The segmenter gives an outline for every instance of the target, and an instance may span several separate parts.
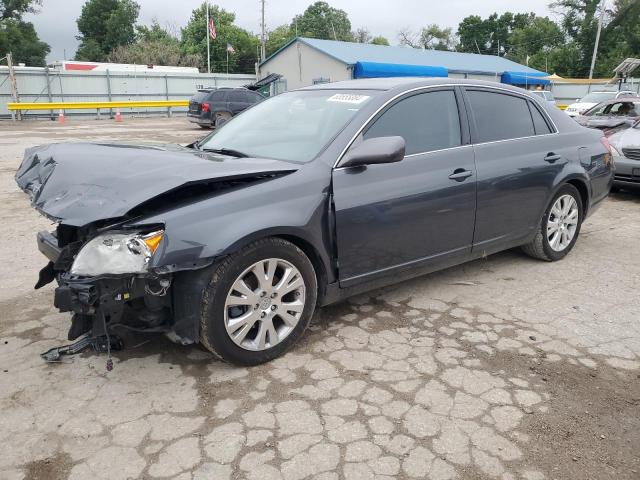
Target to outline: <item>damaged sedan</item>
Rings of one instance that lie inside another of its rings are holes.
[[[608,195],[613,178],[610,149],[601,132],[583,127],[519,89],[487,82],[446,79],[386,78],[324,84],[282,94],[254,106],[198,142],[187,146],[65,143],[29,148],[16,175],[17,184],[30,195],[33,207],[56,224],[55,231],[37,234],[38,248],[50,260],[40,273],[36,289],[55,281],[54,306],[72,315],[68,338],[77,342],[49,353],[52,359],[91,345],[100,351],[118,347],[117,329],[164,333],[180,344],[200,343],[225,361],[252,366],[280,356],[301,338],[316,309],[355,294],[519,246],[529,255],[547,261],[561,260],[575,246],[582,222]]]

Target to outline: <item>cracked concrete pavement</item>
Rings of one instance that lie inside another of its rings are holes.
[[[638,251],[640,195],[614,195],[585,223],[575,250],[563,261],[552,264],[535,261],[514,250],[360,296],[317,312],[309,332],[289,354],[267,365],[248,369],[224,365],[198,346],[180,347],[159,336],[137,335],[127,339],[128,349],[115,355],[115,370],[105,372],[106,357],[89,352],[59,364],[44,364],[38,353],[65,342],[69,316],[52,308],[52,286],[36,291],[31,289],[44,260],[35,247],[35,232],[52,226],[29,207],[27,197],[16,188],[12,177],[26,147],[54,141],[108,140],[190,142],[204,133],[181,118],[126,119],[123,124],[93,121],[0,123],[0,214],[3,230],[0,258],[0,479],[119,479],[138,478],[299,480],[470,479],[532,480],[552,479],[639,479],[640,473],[640,257]]]

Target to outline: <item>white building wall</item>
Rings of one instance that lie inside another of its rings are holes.
[[[321,80],[332,82],[346,80],[352,78],[352,71],[344,64],[317,50],[297,41],[291,44],[260,67],[258,77],[263,78],[272,73],[281,74],[286,82],[287,91],[314,84]]]

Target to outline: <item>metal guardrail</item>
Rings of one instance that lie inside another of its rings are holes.
[[[43,110],[59,110],[82,109],[95,109],[134,108],[156,108],[181,107],[188,106],[188,100],[148,100],[146,101],[117,101],[95,102],[59,102],[11,103],[7,103],[7,109],[10,111]]]

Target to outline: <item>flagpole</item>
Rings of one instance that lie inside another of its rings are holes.
[[[209,22],[209,5],[207,0],[206,7],[206,28],[207,50],[207,67],[209,75],[211,73],[210,62],[210,43]]]

